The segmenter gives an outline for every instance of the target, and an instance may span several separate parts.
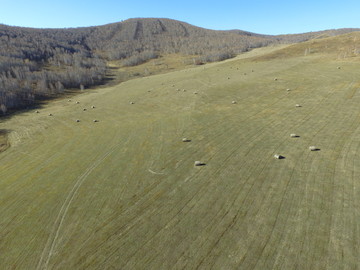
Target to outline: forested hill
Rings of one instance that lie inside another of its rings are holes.
[[[0,112],[5,113],[10,109],[14,109],[32,104],[36,99],[59,94],[67,88],[84,88],[102,83],[105,77],[107,67],[106,62],[110,60],[122,59],[124,65],[136,65],[162,54],[177,53],[188,55],[196,55],[199,62],[205,62],[223,60],[252,48],[265,46],[273,43],[288,42],[298,42],[314,38],[320,35],[334,35],[353,31],[357,29],[347,29],[294,35],[272,36],[256,34],[239,30],[223,31],[218,31],[199,28],[183,22],[167,19],[157,19],[130,19],[122,22],[93,27],[62,29],[37,29],[0,25]]]

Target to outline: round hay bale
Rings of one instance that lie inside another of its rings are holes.
[[[275,78],[274,77],[274,81],[277,81],[279,79]]]
[[[303,107],[301,105],[297,104],[296,103],[295,107]]]
[[[39,111],[37,110],[34,112],[39,113]]]
[[[198,94],[195,90],[194,94]]]
[[[339,67],[338,65],[337,69],[341,69],[340,65]]]
[[[71,99],[69,99],[68,102],[71,102]]]
[[[290,134],[290,135],[291,138],[295,138],[300,137],[296,134]]]
[[[86,111],[88,109],[84,108],[83,107],[83,111]]]
[[[49,115],[49,116],[53,116],[50,112]]]
[[[79,118],[78,120],[77,118],[76,122],[80,122]]]
[[[91,108],[95,108],[95,106],[91,106]]]
[[[131,101],[130,104],[134,104],[135,103]]]
[[[229,79],[230,79],[230,77],[226,78]]]
[[[286,91],[291,91],[291,89],[289,88],[287,88]]]
[[[191,142],[191,140],[187,138],[183,138],[182,141],[183,142]]]
[[[204,166],[207,165],[203,162],[199,161],[195,161],[194,164],[194,166]]]
[[[94,119],[93,122],[98,122],[98,120],[96,119]]]
[[[274,157],[276,159],[284,159],[284,156],[283,156],[279,154],[275,154]]]
[[[309,146],[309,150],[312,151],[317,151],[320,149],[318,147],[314,146]]]
[[[77,101],[76,104],[79,104],[81,102]]]
[[[237,104],[237,102],[236,101],[232,101],[232,104]]]
[[[184,90],[183,88],[183,92],[186,92],[185,88]]]

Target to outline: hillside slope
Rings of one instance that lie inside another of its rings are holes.
[[[316,55],[311,55],[259,61],[255,58],[276,49],[268,47],[250,52],[234,59],[175,72],[131,80],[113,87],[90,91],[74,97],[71,101],[59,99],[48,104],[37,113],[29,111],[2,122],[2,129],[11,131],[8,136],[12,145],[6,152],[0,153],[0,269],[285,269],[356,269],[359,264],[360,234],[358,223],[360,216],[360,159],[359,150],[360,114],[359,109],[360,95],[359,62],[345,59],[325,61]],[[205,166],[194,166],[195,161],[205,162]],[[274,159],[274,154],[284,155],[285,159]],[[309,146],[316,146],[319,151],[309,151]],[[192,141],[182,142],[185,137]],[[289,137],[294,132],[298,137]]]
[[[282,49],[266,55],[261,56],[256,59],[265,59],[267,60],[284,58],[304,56],[319,56],[326,59],[331,59],[358,60],[360,55],[360,32],[352,32],[354,33],[341,34],[343,35],[328,37],[323,37],[292,45]]]
[[[146,19],[138,18],[108,25],[82,28],[66,29],[33,29],[0,25],[0,113],[5,114],[10,110],[32,106],[37,100],[56,96],[63,93],[65,89],[82,89],[107,82],[109,71],[106,61],[122,59],[122,64],[129,66],[137,65],[164,54],[178,54],[193,55],[196,63],[203,63],[227,59],[250,49],[283,42],[298,42],[324,35],[336,35],[341,33],[354,31],[356,29],[342,29],[294,35],[271,36],[256,34],[240,30],[222,31],[217,31],[200,28],[183,22],[167,19],[150,18]]]

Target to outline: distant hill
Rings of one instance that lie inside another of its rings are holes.
[[[354,58],[360,56],[360,32],[358,31],[336,36],[330,36],[325,34],[321,35],[316,38],[300,43],[296,43],[292,45],[272,53],[256,58],[258,60],[260,59],[267,60],[283,58],[295,57],[313,55],[320,55],[325,58],[338,59],[342,59],[346,58],[349,59]]]
[[[150,18],[146,19],[138,18],[101,26],[64,29],[37,29],[0,25],[0,113],[6,113],[7,110],[26,106],[34,103],[36,99],[56,95],[62,92],[67,88],[84,88],[103,83],[107,70],[107,61],[121,59],[124,65],[130,66],[139,64],[163,54],[177,53],[188,55],[194,55],[195,62],[200,63],[223,60],[250,49],[277,43],[291,43],[304,41],[326,35],[331,36],[355,31],[359,29],[348,29],[332,30],[293,35],[272,36],[257,34],[240,30],[218,31],[201,28],[183,22],[167,19]]]

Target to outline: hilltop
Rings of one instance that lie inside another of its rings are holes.
[[[325,35],[336,35],[357,30],[355,29],[341,29],[292,35],[272,36],[253,33],[240,30],[218,31],[201,28],[183,22],[167,19],[150,18],[146,19],[138,18],[101,26],[64,29],[37,29],[0,25],[0,113],[4,114],[8,111],[33,105],[37,100],[56,96],[68,89],[83,89],[106,83],[112,78],[108,75],[112,72],[108,61],[121,60],[120,66],[135,66],[164,55],[173,54],[191,56],[194,64],[200,64],[227,59],[253,48],[262,47],[272,44],[300,42]]]

